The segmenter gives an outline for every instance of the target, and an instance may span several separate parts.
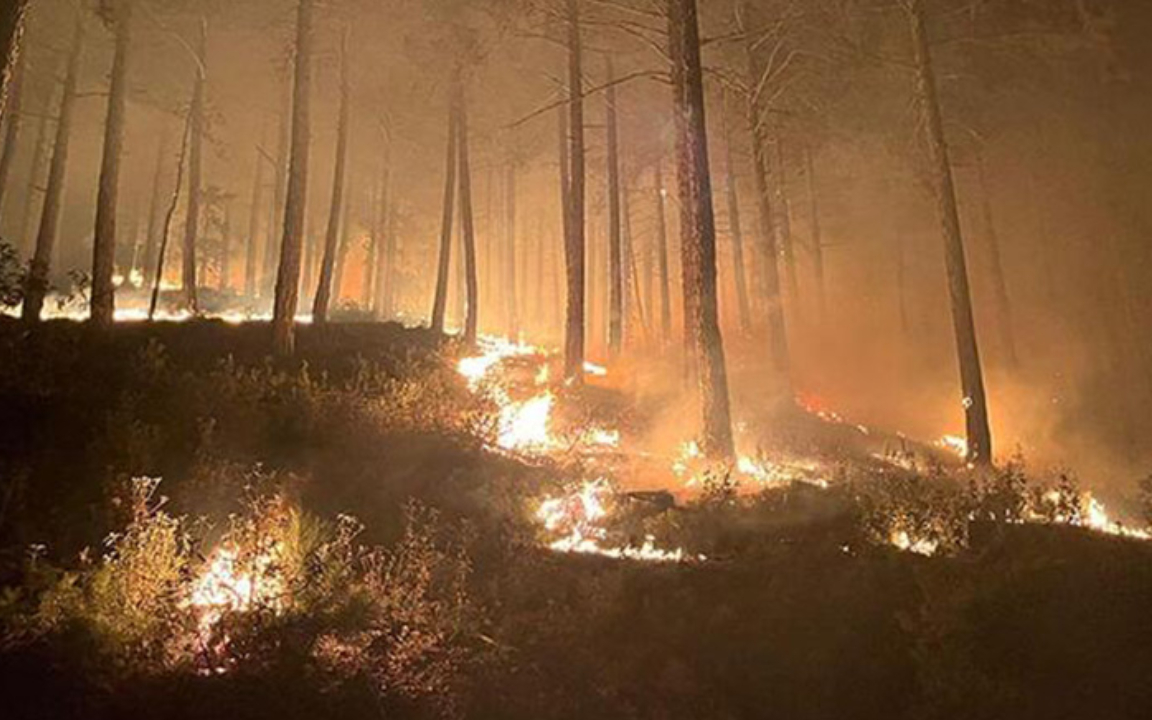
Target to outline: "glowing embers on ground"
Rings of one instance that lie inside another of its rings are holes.
[[[671,550],[659,548],[654,537],[649,534],[640,546],[623,542],[614,542],[609,528],[618,498],[612,487],[604,478],[585,482],[559,497],[545,498],[534,515],[547,537],[547,546],[550,550],[561,553],[597,555],[611,558],[650,562],[682,562],[692,560],[705,560],[703,556],[690,555],[680,548]]]
[[[940,448],[955,454],[962,459],[968,458],[969,452],[969,446],[966,438],[958,435],[948,434],[936,441],[935,445]]]
[[[684,487],[690,490],[702,490],[709,482],[724,478],[734,483],[737,490],[743,489],[752,491],[799,482],[826,489],[830,485],[825,478],[828,469],[818,461],[782,457],[770,459],[763,455],[739,454],[733,465],[713,463],[706,458],[697,442],[689,441],[680,445],[678,456],[672,462],[671,469]]]

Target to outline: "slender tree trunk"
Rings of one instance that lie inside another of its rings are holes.
[[[12,91],[21,51],[22,37],[26,22],[26,17],[30,4],[29,0],[8,0],[0,11],[0,63],[0,121],[8,115],[6,104]]]
[[[3,216],[3,208],[10,177],[11,169],[18,145],[19,136],[22,125],[22,109],[27,71],[27,53],[23,51],[15,61],[8,93],[7,109],[0,119],[7,119],[0,154],[0,216]]]
[[[459,96],[457,103],[459,110],[459,136],[458,140],[459,158],[460,204],[464,260],[467,312],[464,324],[464,338],[466,343],[473,344],[477,338],[479,323],[479,297],[477,259],[473,211],[469,146],[469,136],[468,103],[465,89],[461,83],[457,89]]]
[[[167,123],[162,130],[156,154],[156,162],[153,175],[152,193],[149,206],[141,273],[142,277],[143,287],[150,287],[156,258],[158,224],[160,220],[164,171],[164,162],[168,154],[170,138]]]
[[[515,161],[510,161],[506,169],[506,177],[505,198],[506,202],[504,256],[504,276],[502,288],[506,304],[506,319],[509,337],[515,339],[520,335],[519,301],[517,287],[518,278],[516,270],[517,254],[517,217],[516,196],[517,186]]]
[[[198,295],[197,256],[202,198],[202,176],[207,48],[207,21],[201,18],[197,51],[198,62],[190,112],[192,120],[188,164],[188,202],[182,249],[182,284],[186,309],[195,314],[199,312]]]
[[[981,207],[989,256],[989,266],[993,287],[1000,338],[1005,360],[1009,368],[1016,369],[1020,366],[1014,330],[1013,313],[1003,262],[1000,239],[997,231],[992,207],[990,190],[987,179],[986,165],[982,151],[977,152],[977,170],[981,193]]]
[[[791,372],[787,333],[781,290],[779,266],[779,253],[774,225],[768,174],[768,143],[762,98],[758,92],[752,91],[748,95],[747,112],[753,151],[753,162],[758,204],[762,250],[759,254],[761,261],[761,272],[768,324],[771,359],[775,371],[786,384],[791,385]],[[753,87],[764,71],[763,64],[755,45],[755,34],[752,28],[740,28],[746,35],[745,50],[748,67],[748,78]],[[743,17],[750,22],[752,15],[751,0],[743,0]]]
[[[156,269],[154,274],[148,316],[149,321],[153,320],[157,310],[165,268],[165,264],[172,223],[178,204],[180,191],[183,181],[192,128],[192,115],[190,111],[185,118],[185,125],[181,135],[181,142],[172,194],[166,212],[161,232],[161,238],[156,260]]]
[[[431,326],[432,330],[438,333],[444,333],[450,279],[455,193],[457,186],[456,176],[458,161],[458,111],[456,107],[456,94],[454,88],[451,92],[448,114],[448,127],[447,152],[442,221],[436,284]],[[458,82],[459,78],[454,78],[453,83]]]
[[[788,189],[788,179],[783,140],[778,137],[774,145],[774,160],[769,178],[774,181],[776,200],[775,207],[779,216],[775,225],[778,232],[780,249],[785,265],[788,293],[795,319],[801,319],[802,311],[795,247],[791,224],[791,204]]]
[[[37,205],[36,200],[43,192],[41,182],[48,153],[48,146],[51,139],[50,124],[53,115],[56,111],[56,90],[54,86],[50,91],[38,123],[36,139],[25,195],[25,200],[18,234],[18,238],[25,256],[30,256],[34,251],[35,240],[30,233],[33,217],[36,213]]]
[[[569,218],[566,245],[567,304],[565,342],[565,379],[582,382],[585,351],[585,194],[586,187],[585,162],[582,41],[581,37],[579,0],[566,0],[568,31],[569,134],[568,213]]]
[[[276,283],[273,322],[273,353],[283,359],[294,354],[295,346],[294,327],[298,301],[302,243],[307,196],[310,132],[310,106],[314,0],[299,0],[297,25],[291,154],[282,245]]]
[[[273,201],[264,251],[262,275],[259,282],[261,296],[266,297],[272,294],[276,271],[280,261],[279,256],[281,242],[284,234],[283,223],[286,211],[285,204],[288,179],[287,170],[291,139],[292,87],[286,78],[283,87],[282,108],[280,117],[274,179]]]
[[[83,19],[78,16],[66,71],[47,186],[35,248],[26,282],[22,315],[23,321],[35,323],[39,321],[48,289],[51,264],[58,231],[68,159],[72,120],[77,92],[77,80],[83,55],[84,43],[84,32]]]
[[[993,451],[986,395],[972,306],[966,257],[957,204],[953,176],[939,103],[924,15],[922,0],[909,0],[909,17],[917,70],[917,92],[924,118],[924,125],[932,168],[932,179],[942,226],[949,290],[965,411],[969,462],[984,465],[992,463]]]
[[[122,0],[116,4],[115,27],[115,50],[112,68],[104,138],[103,156],[99,181],[93,254],[91,297],[91,322],[97,326],[110,326],[114,319],[115,291],[113,280],[116,244],[116,216],[118,204],[119,183],[128,89],[128,68],[133,0]]]
[[[732,128],[729,118],[727,95],[722,100],[723,122],[725,135],[727,194],[728,211],[733,253],[733,267],[737,297],[738,314],[741,331],[746,334],[751,331],[751,312],[747,285],[744,252],[744,243],[739,202],[739,195],[735,165],[734,142]]]
[[[731,423],[726,365],[718,311],[715,229],[706,124],[703,78],[696,0],[670,0],[669,33],[673,66],[672,74],[675,100],[679,193],[681,208],[681,239],[686,313],[690,314],[692,331],[689,341],[694,358],[702,405],[703,423],[702,447],[708,456],[718,459],[731,459],[735,454]]]
[[[622,234],[618,115],[614,64],[609,56],[607,64],[608,79],[607,100],[607,140],[609,227],[609,348],[611,356],[619,355],[623,344],[624,304],[624,282]]]
[[[349,133],[350,94],[348,79],[347,33],[345,30],[341,46],[341,67],[340,104],[337,143],[332,194],[319,284],[313,304],[313,324],[324,325],[328,319],[329,308],[333,293],[333,276],[340,235],[340,222],[345,200],[344,191]],[[335,293],[339,298],[339,289]]]
[[[667,189],[665,185],[662,160],[658,160],[656,167],[657,205],[657,263],[658,267],[661,307],[661,340],[665,345],[671,341],[672,331],[671,285],[668,240],[667,219]]]
[[[809,217],[811,229],[810,243],[813,262],[813,270],[817,292],[817,300],[819,319],[822,324],[827,320],[827,293],[822,231],[814,161],[810,146],[806,144],[804,148],[805,170],[809,203]]]
[[[256,296],[258,276],[258,243],[257,239],[260,233],[261,225],[261,215],[264,203],[264,166],[265,160],[260,149],[256,149],[256,164],[249,220],[249,226],[245,252],[245,274],[244,293],[246,298],[251,299]]]

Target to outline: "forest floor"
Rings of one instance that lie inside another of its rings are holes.
[[[807,413],[770,413],[740,429],[747,454],[734,474],[706,467],[687,442],[655,442],[676,405],[596,379],[579,392],[549,380],[547,358],[507,349],[497,392],[460,366],[473,353],[426,331],[364,323],[300,329],[298,363],[281,367],[267,360],[268,326],[201,322],[120,325],[104,336],[67,321],[48,322],[34,334],[0,317],[0,694],[4,718],[316,718],[320,717],[623,718],[1148,718],[1152,710],[1152,542],[1088,530],[1080,493],[1067,479],[1031,479],[1020,465],[977,474],[927,449]],[[532,437],[536,395],[547,387],[555,438]]]

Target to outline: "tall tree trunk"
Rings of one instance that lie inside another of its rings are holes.
[[[620,353],[623,343],[624,305],[624,280],[622,234],[618,115],[614,64],[609,56],[607,64],[608,79],[607,100],[607,142],[609,222],[609,351],[614,356]]]
[[[981,208],[989,256],[989,267],[993,288],[1000,339],[1007,367],[1014,369],[1020,367],[1014,330],[1013,313],[1003,262],[1000,239],[997,231],[992,206],[990,189],[988,184],[986,165],[983,152],[977,150],[977,170],[981,193]]]
[[[673,66],[672,75],[675,99],[679,194],[681,209],[681,244],[686,313],[690,315],[691,335],[688,339],[694,357],[703,415],[702,448],[709,457],[730,460],[735,454],[731,423],[726,365],[718,314],[715,223],[713,211],[702,69],[696,0],[670,0],[669,33]]]
[[[76,97],[77,79],[83,55],[84,39],[83,19],[78,17],[66,70],[48,179],[34,253],[27,278],[22,313],[23,321],[35,323],[39,321],[48,289],[51,264],[58,231],[67,167],[72,122]]]
[[[506,169],[505,199],[506,203],[505,212],[504,272],[502,289],[505,299],[507,329],[510,338],[517,339],[520,333],[519,302],[517,291],[518,280],[516,271],[517,253],[517,219],[516,196],[517,187],[515,161],[510,161]]]
[[[789,300],[792,304],[793,318],[800,320],[802,313],[796,256],[791,224],[791,204],[788,189],[788,177],[783,140],[777,137],[774,147],[774,159],[769,177],[773,182],[776,199],[775,208],[778,214],[778,218],[775,224],[779,238],[779,246],[785,266]]]
[[[156,154],[156,160],[153,176],[152,192],[149,207],[141,270],[142,286],[146,288],[151,286],[152,274],[156,262],[157,235],[161,209],[164,168],[164,162],[167,157],[170,139],[168,126],[166,123],[162,130]]]
[[[827,293],[822,231],[814,161],[810,146],[805,144],[804,148],[805,170],[809,203],[810,239],[813,270],[817,293],[817,302],[819,319],[822,324],[827,320]]]
[[[728,109],[727,94],[722,99],[722,107],[726,157],[726,185],[729,222],[733,252],[733,268],[737,298],[738,314],[741,331],[746,334],[751,330],[751,312],[747,285],[744,252],[744,243],[739,202],[739,194],[735,166],[734,139]]]
[[[656,167],[657,205],[657,252],[658,278],[660,289],[661,311],[661,341],[666,344],[671,341],[672,330],[671,283],[670,275],[667,220],[667,189],[665,185],[662,160],[658,160]]]
[[[349,85],[347,47],[347,30],[345,30],[341,44],[341,58],[340,103],[336,152],[332,193],[320,278],[313,305],[313,324],[322,325],[328,321],[329,308],[333,293],[334,270],[340,235],[340,222],[345,200],[344,191],[349,133],[350,94]],[[339,298],[339,288],[335,292]]]
[[[459,139],[458,143],[459,155],[460,211],[461,216],[465,277],[467,312],[464,324],[464,338],[466,343],[473,344],[477,338],[479,323],[479,297],[477,260],[473,211],[469,146],[469,121],[467,95],[462,83],[456,88],[459,95],[457,102],[459,109]]]
[[[182,285],[186,309],[195,314],[199,312],[198,296],[197,251],[202,199],[202,176],[207,48],[207,21],[201,18],[197,50],[197,65],[191,107],[191,129],[188,164],[188,202],[182,249]]]
[[[21,51],[22,37],[26,22],[26,17],[30,4],[30,0],[9,0],[0,11],[0,121],[8,115],[6,104],[12,91],[12,85],[15,80],[16,69]]]
[[[30,233],[33,217],[36,213],[37,205],[36,200],[43,192],[41,182],[52,136],[50,129],[50,123],[57,109],[55,84],[49,92],[37,126],[37,134],[26,188],[25,199],[18,235],[18,239],[25,256],[30,256],[34,251],[35,240]]]
[[[986,395],[972,306],[966,257],[957,204],[953,176],[940,108],[925,21],[922,0],[909,0],[908,8],[917,72],[917,94],[924,117],[924,127],[932,168],[932,181],[941,220],[954,330],[959,363],[966,421],[969,462],[984,465],[992,463],[993,451]]]
[[[782,298],[779,265],[779,252],[774,225],[768,174],[769,156],[762,95],[753,89],[748,95],[747,112],[753,151],[753,165],[759,214],[761,240],[763,247],[760,253],[760,267],[768,324],[771,360],[774,369],[785,384],[791,385],[791,372],[787,332]],[[751,27],[743,27],[750,88],[754,88],[764,71],[762,60],[757,52],[755,30]],[[743,0],[743,17],[749,25],[753,16],[751,0]]]
[[[109,326],[114,320],[115,290],[113,281],[116,245],[116,220],[128,87],[128,68],[133,0],[120,0],[115,7],[115,51],[112,67],[96,213],[90,303],[92,323],[97,326]]]
[[[582,381],[585,350],[585,194],[586,187],[585,168],[583,70],[579,0],[566,0],[567,18],[569,117],[568,230],[566,240],[567,303],[565,337],[565,379],[578,382]]]
[[[258,277],[258,243],[257,239],[260,233],[261,225],[261,215],[264,203],[264,166],[265,160],[259,146],[256,150],[256,163],[249,220],[248,234],[245,251],[245,271],[244,296],[250,300],[256,296]]]
[[[295,318],[298,301],[302,244],[307,196],[310,132],[310,106],[314,0],[299,0],[298,8],[294,86],[291,154],[283,234],[276,284],[273,320],[273,351],[276,356],[285,358],[295,354]]]
[[[273,199],[268,226],[268,233],[265,242],[262,273],[259,281],[260,295],[265,298],[272,294],[276,271],[280,260],[279,255],[284,232],[283,225],[286,210],[285,203],[288,179],[287,170],[291,139],[292,86],[285,78],[283,89],[275,165]]]
[[[3,208],[10,177],[11,168],[16,154],[22,121],[22,109],[27,70],[27,53],[23,51],[15,61],[8,93],[7,109],[0,119],[7,119],[0,154],[0,218],[4,217]]]
[[[156,269],[154,273],[148,316],[149,321],[153,320],[157,311],[165,268],[165,264],[172,223],[178,205],[180,191],[183,181],[192,127],[192,112],[186,114],[185,123],[181,136],[181,142],[172,194],[165,215],[161,231],[160,243],[156,260]]]
[[[436,283],[431,322],[431,329],[438,333],[444,333],[450,279],[455,193],[457,186],[456,174],[458,162],[458,111],[456,107],[456,93],[454,89],[449,94],[447,152],[442,220]],[[453,83],[459,82],[459,78],[454,78]]]

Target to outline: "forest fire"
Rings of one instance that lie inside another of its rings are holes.
[[[219,625],[227,616],[261,610],[277,612],[283,608],[286,589],[281,573],[283,549],[276,543],[251,556],[229,543],[217,548],[208,559],[193,585],[187,604],[195,613],[197,617],[199,643],[204,650],[217,655],[228,645],[228,637],[219,633]]]

